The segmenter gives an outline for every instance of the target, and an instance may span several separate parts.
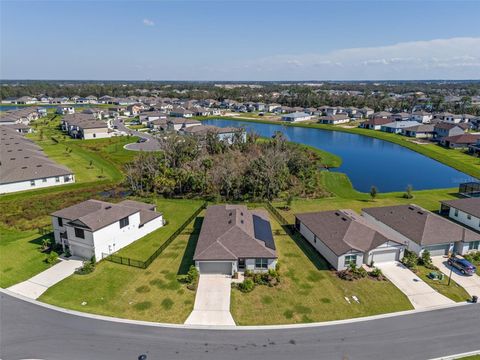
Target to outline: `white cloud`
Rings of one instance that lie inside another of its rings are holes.
[[[146,26],[154,26],[155,24],[156,23],[152,20],[148,19],[144,18],[146,19],[143,19],[143,24]]]
[[[480,79],[480,38],[470,37],[459,38],[441,39],[425,41],[404,42],[386,46],[342,49],[326,53],[320,53],[289,55],[276,55],[234,64],[225,68],[227,72],[239,79],[262,79],[266,80],[283,79],[355,80],[370,79],[374,80],[387,79]]]

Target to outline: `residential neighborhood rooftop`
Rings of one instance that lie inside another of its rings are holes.
[[[460,199],[441,201],[442,204],[449,206],[464,212],[480,219],[480,198],[464,198]]]

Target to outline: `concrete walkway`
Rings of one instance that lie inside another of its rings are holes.
[[[32,299],[36,299],[42,295],[48,288],[59,282],[74,273],[76,269],[82,266],[83,260],[73,256],[69,258],[61,258],[59,263],[46,270],[27,280],[9,287],[8,290]]]
[[[466,290],[468,294],[472,296],[475,295],[480,297],[480,276],[475,274],[471,276],[467,276],[462,274],[457,268],[453,268],[452,275],[452,279]],[[441,272],[448,276],[450,275],[450,267],[447,262],[447,258],[440,256],[432,257],[432,263],[439,268]]]
[[[385,263],[375,264],[391,282],[407,296],[415,309],[423,309],[431,307],[454,304],[452,300],[439,293],[422,280],[416,275],[402,264],[398,262]]]
[[[200,275],[199,282],[196,294],[194,309],[185,322],[185,324],[194,325],[230,325],[235,326],[235,323],[231,315],[230,310],[231,277],[224,275]]]

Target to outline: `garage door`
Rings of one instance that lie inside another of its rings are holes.
[[[71,245],[70,247],[72,255],[88,259],[92,258],[94,254],[93,255],[93,250],[91,249],[79,246]]]
[[[398,250],[394,249],[396,250],[381,251],[372,253],[373,257],[372,256],[372,260],[375,264],[376,263],[392,262],[398,260]]]
[[[447,255],[449,250],[450,246],[449,244],[445,245],[443,245],[429,246],[424,248],[429,251],[431,256],[434,256]]]
[[[200,274],[222,274],[231,275],[232,273],[232,263],[230,262],[200,262],[199,265],[200,270]]]

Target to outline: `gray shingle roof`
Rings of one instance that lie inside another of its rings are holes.
[[[441,203],[459,210],[478,218],[480,218],[480,198],[465,198],[463,199],[457,199],[453,200],[443,201]]]
[[[368,208],[362,209],[363,212],[373,217],[418,244],[423,246],[428,245],[445,244],[463,240],[467,242],[471,241],[480,240],[480,235],[416,205],[399,205],[393,206]]]
[[[352,250],[356,250],[362,252],[367,252],[389,241],[402,243],[390,236],[388,237],[366,222],[366,220],[351,210],[337,210],[335,211],[329,211],[295,214],[296,218],[302,222],[309,230],[333,252],[338,256],[342,255]]]
[[[245,206],[237,205],[216,205],[208,207],[204,219],[194,255],[194,260],[235,260],[239,258],[275,258],[277,257],[269,220],[267,213],[262,210],[248,210]]]

